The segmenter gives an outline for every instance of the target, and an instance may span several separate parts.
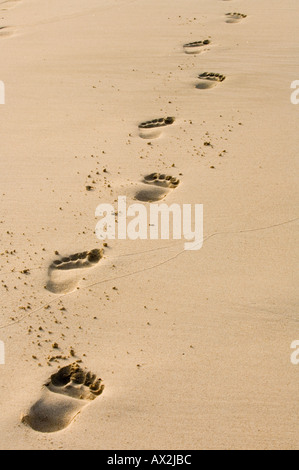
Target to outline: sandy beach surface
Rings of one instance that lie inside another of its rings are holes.
[[[0,0],[0,80],[5,86],[5,104],[0,106],[0,187],[1,197],[0,298],[1,306],[0,339],[5,348],[5,364],[0,364],[0,449],[299,449],[298,403],[299,365],[291,362],[291,344],[299,339],[298,316],[298,121],[299,105],[291,104],[291,83],[299,79],[298,0],[184,0]],[[119,196],[125,196],[131,205],[145,188],[142,178],[153,173],[179,178],[180,184],[162,188],[165,204],[204,204],[204,245],[199,251],[184,251],[184,240],[109,240],[106,247],[95,235],[96,209],[100,203],[114,204]],[[139,123],[172,116],[176,120],[168,125],[142,130]],[[204,73],[216,73],[212,80],[197,78]],[[210,41],[203,45],[183,47],[197,41]]]

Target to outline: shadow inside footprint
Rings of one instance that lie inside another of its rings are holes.
[[[76,270],[91,268],[97,265],[103,256],[103,249],[94,249],[94,250],[78,253],[59,259],[53,261],[49,267],[48,272],[48,281],[46,285],[47,290],[53,293],[65,293],[75,289],[81,273]]]
[[[204,46],[208,46],[211,42],[211,41],[207,39],[207,40],[193,42],[185,44],[184,45],[183,47],[186,54],[197,54],[201,52],[206,50],[206,47]]]
[[[196,84],[196,88],[201,89],[206,89],[211,88],[215,86],[219,83],[223,82],[226,78],[224,75],[217,73],[208,72],[204,72],[197,77],[200,81],[200,82]]]
[[[167,117],[165,118],[153,119],[153,120],[140,123],[138,127],[139,129],[139,135],[141,138],[148,139],[156,138],[160,136],[161,134],[161,128],[168,126],[174,123],[175,119],[174,117]]]
[[[9,27],[7,27],[3,26],[5,27],[0,27],[0,37],[7,37],[12,35],[13,33],[13,29]]]
[[[247,15],[235,12],[231,13],[227,13],[226,16],[226,23],[235,23],[239,22],[243,19],[247,17]]]
[[[163,174],[154,173],[144,177],[142,186],[135,195],[135,199],[144,202],[155,202],[160,200],[164,198],[170,191],[178,186],[180,182],[177,178]]]
[[[21,0],[5,0],[1,2],[0,3],[0,10],[4,10],[2,11],[8,10],[12,8],[14,8],[19,4]]]
[[[51,376],[48,383],[44,385],[43,395],[30,409],[27,415],[22,418],[22,422],[28,425],[36,431],[47,433],[55,432],[66,428],[80,411],[84,407],[91,401],[97,398],[104,391],[104,386],[101,379],[97,378],[96,375],[82,369],[76,362],[60,369],[59,371]]]

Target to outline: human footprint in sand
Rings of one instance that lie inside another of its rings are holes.
[[[198,76],[199,82],[197,83],[196,88],[201,89],[207,89],[211,88],[215,86],[219,83],[223,82],[226,78],[225,76],[219,73],[209,72],[206,72],[202,73]]]
[[[135,195],[135,199],[145,202],[155,202],[160,200],[166,197],[169,192],[174,189],[179,185],[180,181],[175,177],[169,175],[157,173],[153,173],[148,175],[143,178],[142,185],[138,190]]]
[[[154,119],[150,121],[146,121],[139,124],[138,129],[139,127],[139,135],[141,138],[148,139],[158,138],[161,134],[161,128],[168,126],[173,124],[176,118],[168,116],[170,117]]]
[[[96,377],[96,375],[82,369],[76,362],[60,369],[57,373],[53,374],[43,388],[42,396],[30,409],[26,415],[22,417],[22,422],[26,424],[36,431],[47,433],[55,432],[63,429],[67,427],[85,406],[102,394],[104,387],[102,380]]]
[[[59,259],[54,260],[48,268],[48,280],[46,285],[46,289],[55,294],[72,292],[76,288],[84,270],[95,267],[103,257],[103,249],[93,249],[93,250],[75,254]]]
[[[242,20],[248,16],[246,15],[241,13],[235,12],[231,13],[227,13],[226,16],[226,22],[229,23],[237,23],[241,21]]]

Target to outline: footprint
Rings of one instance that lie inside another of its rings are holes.
[[[208,40],[199,41],[188,43],[183,46],[185,53],[190,54],[197,54],[199,53],[208,50],[204,47],[211,43],[211,41],[207,39]]]
[[[225,80],[227,78],[223,75],[218,73],[211,73],[205,72],[201,74],[197,77],[201,80],[200,81],[196,86],[196,88],[201,89],[206,89],[211,88],[215,86],[219,83]]]
[[[235,13],[227,13],[226,15],[227,19],[226,20],[227,23],[235,23],[239,22],[243,19],[247,17],[247,15],[239,13],[233,12]]]
[[[155,202],[160,200],[164,198],[171,190],[176,188],[179,185],[180,181],[175,177],[165,175],[165,174],[154,173],[144,177],[142,186],[135,195],[135,199],[145,202]]]
[[[160,136],[161,134],[161,128],[170,125],[174,123],[175,119],[174,117],[165,117],[167,118],[162,118],[156,119],[149,121],[143,122],[138,126],[139,130],[139,135],[141,138],[148,139],[156,138]]]
[[[103,249],[95,249],[87,252],[78,253],[61,259],[54,260],[48,270],[49,279],[46,285],[47,290],[53,293],[65,293],[70,292],[76,288],[80,279],[83,269],[95,267],[103,256]]]
[[[9,27],[3,26],[4,27],[0,27],[0,35],[1,39],[3,37],[7,37],[12,35],[14,31],[13,29]]]
[[[0,2],[0,10],[3,11],[11,9],[17,6],[20,2],[20,0],[5,0]]]
[[[33,430],[45,433],[55,432],[63,429],[67,427],[84,407],[91,401],[95,399],[103,392],[104,388],[102,381],[93,374],[80,368],[76,362],[60,369],[57,373],[53,374],[43,388],[42,396],[30,409],[27,415],[22,417],[22,422],[30,426]]]

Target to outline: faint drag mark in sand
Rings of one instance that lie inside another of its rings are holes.
[[[207,40],[193,42],[185,44],[184,44],[183,48],[185,53],[188,54],[198,54],[202,52],[205,52],[209,49],[205,46],[208,46],[211,42],[211,41],[207,39]]]
[[[22,422],[30,426],[33,430],[45,433],[55,432],[66,428],[85,406],[102,394],[104,387],[102,380],[96,377],[96,375],[81,369],[77,363],[72,364],[64,367],[50,377],[49,382],[44,385],[42,396],[30,409],[27,415],[22,417]]]
[[[196,86],[197,89],[209,89],[214,87],[219,83],[223,82],[226,78],[224,75],[218,73],[214,73],[204,72],[197,77],[200,81]]]
[[[180,250],[179,252],[165,260],[157,264],[134,271],[125,274],[103,279],[92,284],[84,286],[83,289],[91,289],[100,285],[137,275],[160,267],[176,259],[187,251],[183,250]],[[239,230],[231,230],[215,232],[205,237],[204,242],[216,236],[223,235],[235,235],[263,231],[280,227],[299,221],[299,217],[297,217],[292,219],[267,226],[255,228]],[[70,291],[59,296],[37,308],[28,312],[19,318],[10,322],[10,323],[0,325],[0,330],[19,324],[27,318],[43,310],[46,306],[51,305],[72,293]],[[113,261],[121,258],[134,256],[168,249],[178,245],[181,241],[175,242],[162,247],[152,249],[143,251],[126,254],[110,258]],[[41,267],[35,269],[43,269],[42,265]],[[10,272],[7,274],[11,274],[11,270]],[[14,271],[15,273],[20,271]]]
[[[168,126],[174,123],[175,119],[174,117],[168,117],[164,118],[154,119],[152,120],[140,123],[138,127],[139,129],[139,135],[141,138],[148,139],[158,138],[161,134],[162,133],[161,128]]]
[[[241,21],[243,19],[247,17],[247,15],[235,12],[233,13],[227,13],[226,16],[226,23],[237,23]]]
[[[144,177],[142,186],[135,195],[135,199],[145,202],[155,202],[165,198],[170,191],[178,186],[180,182],[176,177],[168,176],[164,174],[154,173]]]
[[[82,276],[82,270],[96,266],[103,256],[103,249],[96,249],[86,252],[79,253],[60,259],[54,260],[48,268],[48,274],[49,278],[45,288],[54,294],[72,292],[77,286],[79,281]]]

